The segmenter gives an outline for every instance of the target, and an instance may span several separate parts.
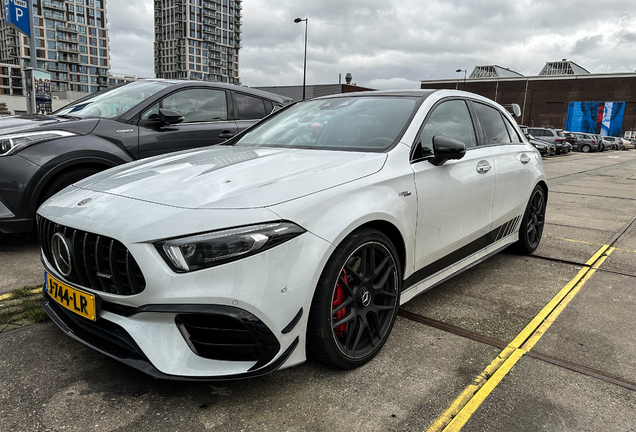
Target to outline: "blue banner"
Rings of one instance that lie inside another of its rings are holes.
[[[625,102],[569,102],[566,124],[566,131],[579,132],[619,137],[621,133],[625,108]]]
[[[10,26],[23,33],[28,37],[30,37],[30,26],[29,9],[30,7],[29,2],[32,0],[2,0],[3,4],[5,23]]]

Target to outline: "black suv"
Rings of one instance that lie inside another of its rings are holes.
[[[291,99],[277,95],[243,87],[211,82],[149,79],[132,82],[98,92],[65,107],[50,116],[38,115],[20,115],[0,119],[0,233],[15,233],[32,231],[35,211],[43,201],[65,187],[102,170],[139,159],[175,151],[217,144],[225,141],[269,114],[291,103]]]

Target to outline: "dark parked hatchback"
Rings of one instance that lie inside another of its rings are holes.
[[[107,89],[70,104],[52,115],[25,115],[0,118],[0,233],[28,232],[32,230],[35,211],[42,202],[63,188],[99,171],[139,159],[175,151],[217,144],[230,138],[272,112],[291,103],[291,99],[265,92],[238,86],[206,82],[150,79],[138,81]]]

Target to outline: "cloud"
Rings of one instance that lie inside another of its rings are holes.
[[[425,2],[413,0],[323,0],[319,2],[306,0],[250,0],[243,2],[243,47],[239,56],[239,72],[243,83],[252,86],[302,84],[305,22],[293,23],[294,17],[308,18],[307,84],[336,83],[340,74],[352,73],[357,84],[374,88],[414,87],[422,79],[457,78],[456,69],[471,69],[477,65],[499,64],[527,75],[536,75],[546,62],[569,58],[592,72],[635,70],[636,66],[632,52],[636,33],[630,32],[636,24],[636,14],[630,13],[631,3],[625,0],[564,0],[557,2],[550,0],[478,0],[430,0]],[[112,70],[153,77],[153,3],[127,3],[122,0],[108,0]]]

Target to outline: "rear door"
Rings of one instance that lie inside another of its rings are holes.
[[[141,112],[139,123],[139,154],[143,158],[170,152],[218,144],[233,136],[238,132],[238,128],[233,118],[229,91],[218,89],[209,88],[186,88],[169,95],[145,110]],[[159,121],[159,108],[167,109],[178,112],[184,116],[184,121],[180,123],[166,126],[161,125]]]
[[[516,229],[524,212],[537,176],[538,156],[534,150],[528,148],[517,132],[509,118],[496,107],[480,102],[473,101],[472,105],[480,124],[483,135],[484,143],[490,149],[496,175],[496,182],[493,206],[493,231],[502,228],[502,235],[510,234]]]
[[[233,99],[234,113],[239,133],[240,132],[254,124],[272,112],[274,106],[272,102],[255,96],[237,92],[233,92],[232,95]]]

